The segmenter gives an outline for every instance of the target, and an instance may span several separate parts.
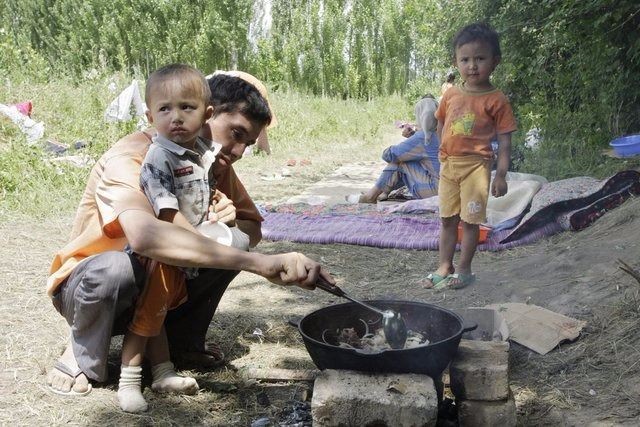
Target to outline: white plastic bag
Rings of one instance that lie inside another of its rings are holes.
[[[127,121],[132,119],[132,109],[135,113],[135,116],[145,116],[146,106],[141,97],[137,80],[133,80],[131,84],[120,93],[110,104],[107,108],[104,114],[105,121],[111,122],[120,121]]]
[[[44,123],[35,121],[20,112],[16,106],[8,106],[0,103],[0,113],[4,114],[16,124],[25,135],[27,144],[32,145],[42,138],[44,134]]]

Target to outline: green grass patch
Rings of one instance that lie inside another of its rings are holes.
[[[135,129],[137,122],[106,123],[103,118],[106,107],[119,92],[131,83],[132,77],[124,75],[92,75],[80,81],[61,77],[46,83],[12,82],[9,78],[0,82],[1,103],[8,104],[31,100],[34,104],[32,119],[45,123],[45,137],[35,145],[27,146],[25,137],[7,117],[0,117],[0,220],[19,215],[39,218],[52,214],[65,215],[74,212],[84,187],[90,169],[52,160],[54,156],[43,149],[47,140],[70,145],[82,140],[88,146],[79,151],[69,150],[68,155],[83,154],[95,160],[117,140]],[[292,91],[276,91],[270,96],[280,124],[268,132],[273,155],[250,156],[238,163],[237,167],[243,178],[255,175],[245,183],[256,200],[261,200],[261,187],[268,184],[256,180],[256,175],[278,173],[289,158],[310,160],[312,165],[299,169],[301,185],[321,179],[338,166],[349,162],[379,160],[382,148],[401,140],[398,130],[393,128],[393,120],[413,120],[413,100],[393,95],[366,100],[340,99],[307,95]],[[551,180],[581,175],[603,178],[623,169],[640,168],[640,158],[621,160],[604,157],[601,151],[607,147],[601,134],[598,139],[588,138],[589,133],[569,132],[574,138],[554,139],[554,132],[547,132],[539,149],[534,151],[524,147],[525,130],[514,133],[514,169],[539,174]],[[522,130],[535,125],[535,115],[520,118]],[[570,122],[562,121],[563,127],[571,126]]]
[[[41,84],[3,82],[0,91],[4,96],[0,102],[7,105],[29,100],[33,103],[32,119],[45,125],[45,136],[33,146],[27,144],[25,137],[6,116],[0,116],[0,218],[20,214],[36,218],[48,215],[52,212],[59,213],[73,211],[76,207],[90,169],[75,166],[71,163],[54,160],[56,156],[44,149],[47,141],[70,145],[70,149],[65,155],[86,155],[94,160],[121,136],[135,129],[135,123],[105,123],[103,116],[106,106],[118,94],[108,88],[113,81],[120,90],[131,81],[118,76],[79,81],[60,79]],[[73,150],[74,143],[82,141],[88,146],[80,151]]]
[[[136,122],[106,123],[103,118],[105,109],[114,97],[131,82],[131,76],[111,75],[76,81],[69,79],[59,79],[43,84],[1,82],[0,91],[5,94],[2,103],[9,104],[30,100],[34,105],[32,119],[45,123],[45,137],[33,146],[27,145],[25,137],[7,117],[0,117],[0,219],[21,214],[35,218],[53,215],[71,214],[76,208],[90,170],[65,162],[56,161],[55,156],[45,150],[46,140],[53,141],[71,146],[66,155],[85,155],[95,160],[121,137],[135,130]],[[356,100],[338,100],[326,97],[315,97],[292,92],[276,92],[271,96],[280,124],[269,132],[272,156],[249,156],[237,165],[240,171],[278,171],[287,158],[308,159],[313,163],[304,171],[306,181],[320,179],[338,165],[352,161],[380,159],[380,141],[389,141],[389,132],[393,132],[396,140],[400,139],[398,132],[392,129],[393,119],[409,120],[413,114],[411,102],[397,96],[378,98],[372,101]],[[72,145],[79,141],[86,143],[88,147],[75,151]],[[118,88],[114,91],[108,87],[113,84]]]

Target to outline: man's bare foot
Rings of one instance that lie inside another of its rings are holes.
[[[89,394],[92,388],[87,377],[80,369],[77,364],[72,348],[71,343],[69,343],[61,356],[55,363],[53,369],[50,370],[47,377],[47,384],[50,391],[58,394],[74,396],[81,396]]]
[[[375,199],[372,199],[366,196],[366,194],[361,194],[358,200],[358,203],[365,203],[374,204],[378,201],[374,198]]]
[[[378,201],[386,200],[388,194],[380,190],[375,187],[373,187],[368,190],[360,195],[358,202],[361,203],[367,203],[374,204]]]
[[[215,368],[224,365],[225,361],[225,355],[218,344],[210,343],[204,351],[188,351],[176,352],[174,358],[175,364],[181,368],[193,367],[206,368]]]

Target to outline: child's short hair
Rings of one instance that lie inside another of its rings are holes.
[[[465,44],[477,41],[481,41],[487,43],[491,48],[494,56],[499,57],[501,56],[501,51],[499,41],[499,37],[496,31],[487,24],[482,22],[477,22],[468,25],[459,30],[454,37],[452,42],[454,51],[454,58],[455,56],[455,50],[459,47]]]
[[[174,63],[162,67],[151,73],[147,80],[145,91],[145,101],[148,106],[155,91],[162,86],[169,84],[176,85],[182,90],[201,98],[206,105],[208,105],[211,95],[209,86],[203,74],[198,70],[186,64]]]
[[[229,113],[240,112],[249,119],[266,126],[271,122],[272,116],[271,111],[266,100],[260,93],[256,87],[241,78],[224,74],[214,74],[207,79],[209,88],[211,93],[210,102],[214,110],[213,115],[214,117],[222,113]]]

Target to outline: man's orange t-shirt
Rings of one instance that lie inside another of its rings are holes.
[[[151,143],[151,135],[143,132],[137,132],[118,141],[97,161],[91,172],[77,211],[71,233],[70,241],[56,253],[50,267],[50,274],[47,280],[47,292],[49,296],[54,295],[61,283],[68,277],[79,262],[91,256],[112,250],[123,251],[127,242],[118,220],[119,215],[128,210],[144,210],[155,216],[151,206],[141,189],[139,179],[142,162]],[[243,220],[263,221],[263,219],[231,166],[222,170],[215,171],[218,189],[224,193],[233,201],[236,208],[236,218]]]

